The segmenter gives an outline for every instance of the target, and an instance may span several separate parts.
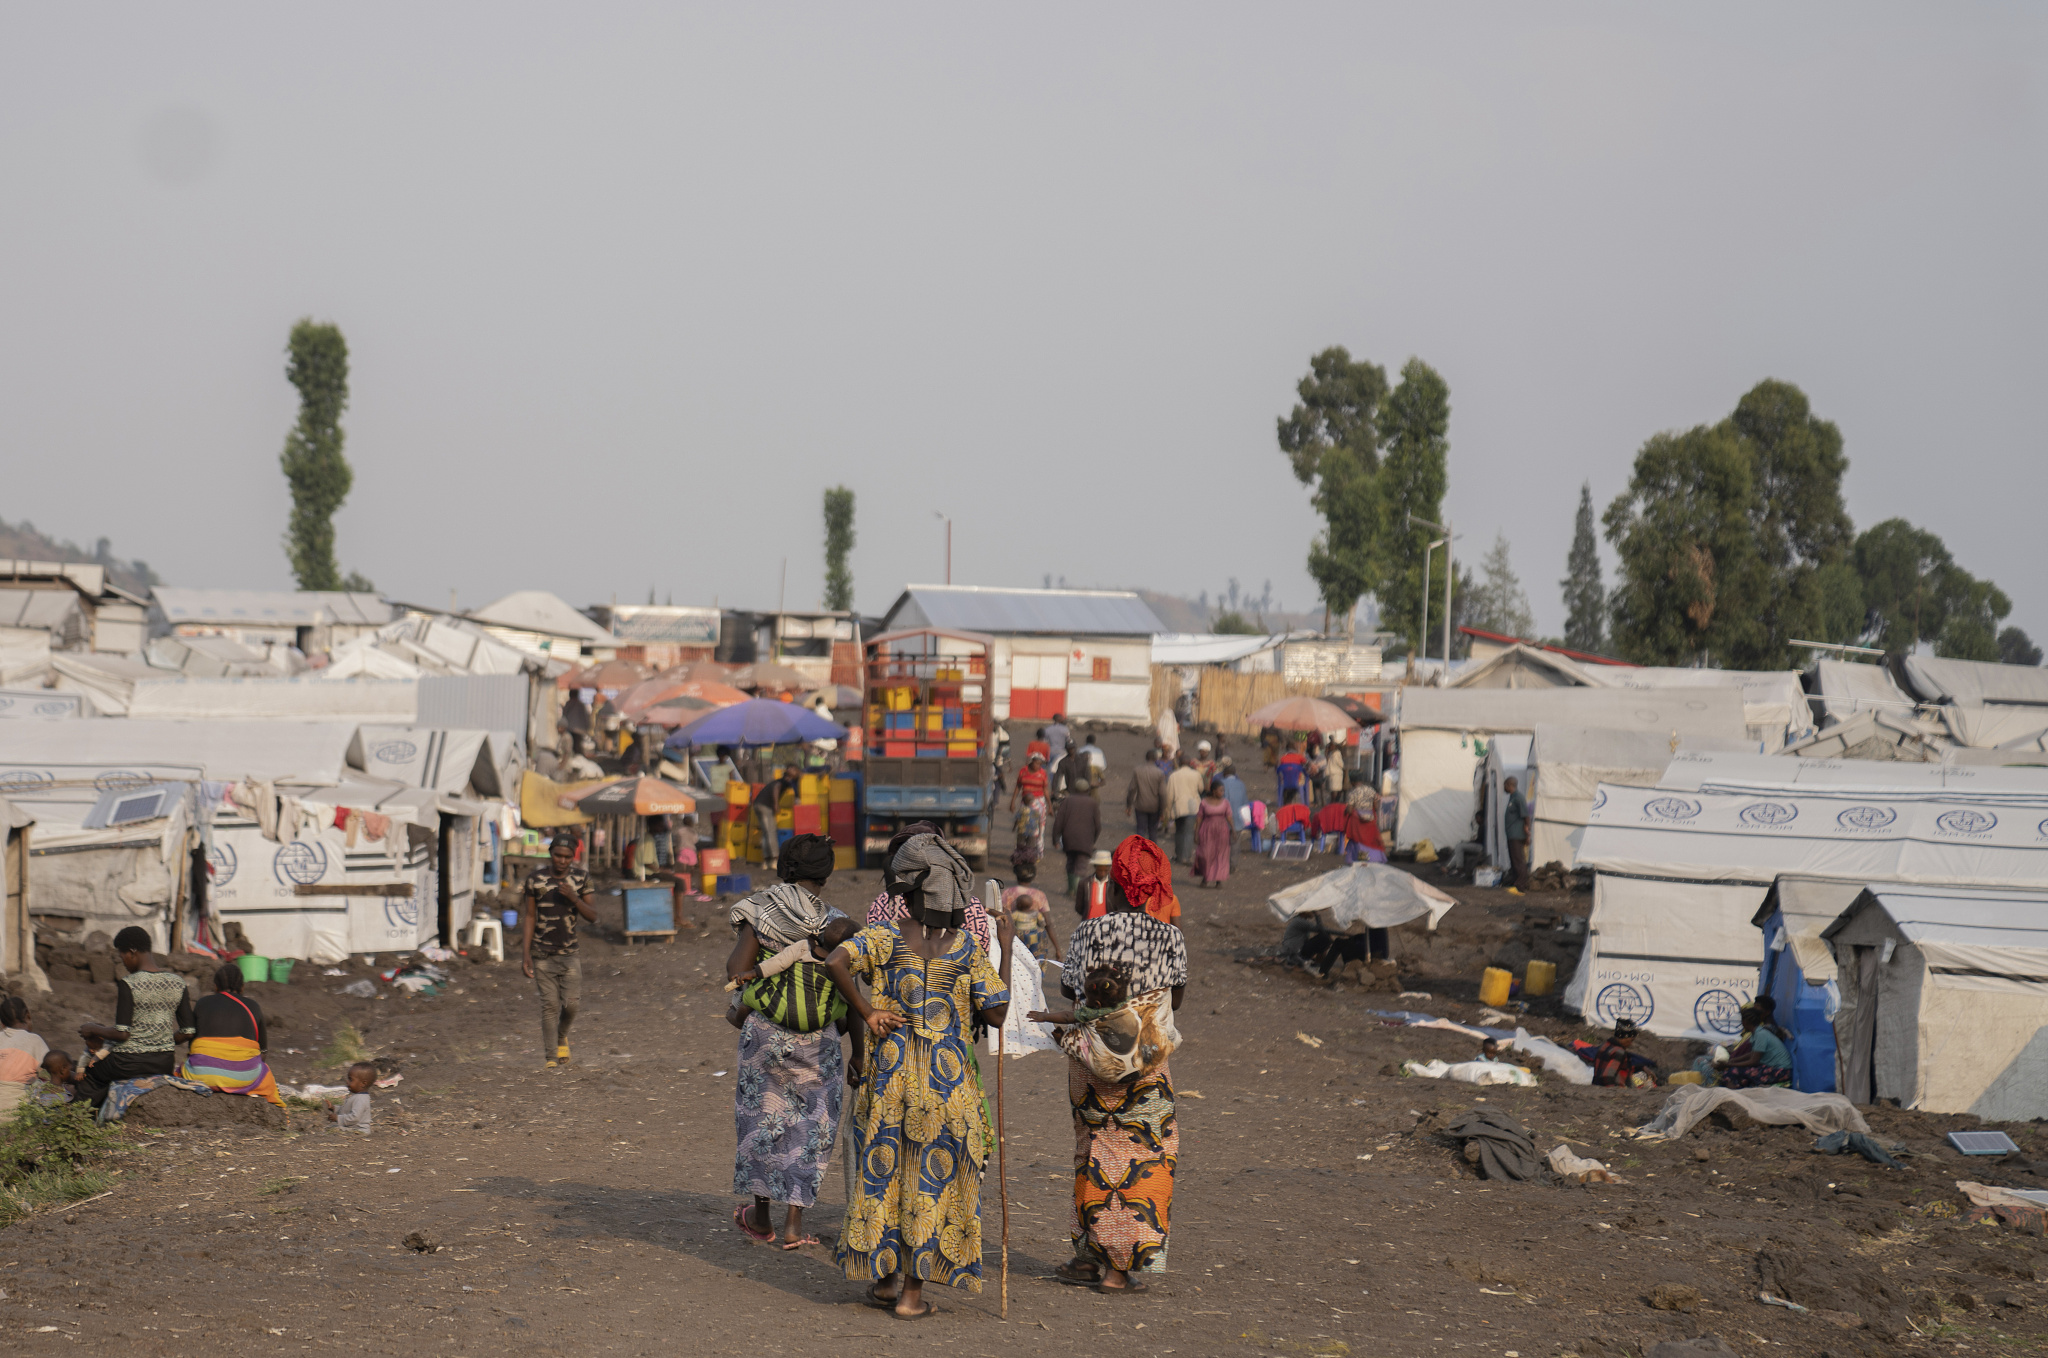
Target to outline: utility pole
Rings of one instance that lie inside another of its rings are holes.
[[[951,554],[952,521],[949,515],[941,511],[934,510],[934,516],[943,520],[945,524],[945,561],[944,584],[951,586]]]
[[[1454,564],[1453,530],[1449,521],[1439,524],[1420,519],[1411,513],[1406,516],[1408,527],[1419,526],[1442,533],[1441,543],[1446,551],[1445,596],[1443,631],[1445,659],[1444,682],[1448,684],[1452,609],[1452,587],[1455,575]],[[1424,617],[1422,630],[1426,650],[1428,578],[1428,554],[1438,543],[1432,542],[1425,550]]]
[[[785,605],[786,589],[787,559],[785,555],[781,560],[780,582],[778,588],[778,605],[774,641],[772,652],[774,661],[779,664],[781,660],[781,647],[783,628],[783,610]]]

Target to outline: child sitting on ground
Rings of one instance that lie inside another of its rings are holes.
[[[328,1108],[326,1115],[337,1131],[356,1132],[366,1136],[370,1134],[372,1115],[372,1098],[370,1092],[378,1075],[376,1066],[366,1061],[350,1065],[347,1074],[348,1093],[337,1108]]]
[[[31,1094],[41,1102],[51,1104],[67,1102],[76,1097],[77,1078],[70,1055],[60,1050],[50,1049],[41,1063],[39,1082]]]
[[[849,916],[837,915],[826,922],[815,938],[800,939],[728,983],[726,989],[734,994],[726,1016],[729,1023],[736,1028],[743,1028],[749,1011],[765,1013],[760,983],[785,971],[798,962],[822,963],[834,949],[858,932],[859,927]]]

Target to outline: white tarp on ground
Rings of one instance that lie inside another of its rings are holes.
[[[326,721],[409,723],[417,716],[417,681],[365,679],[336,684],[307,678],[160,678],[135,682],[127,710],[131,719]]]
[[[1268,905],[1282,921],[1304,914],[1314,914],[1323,930],[1333,933],[1360,933],[1369,928],[1391,928],[1426,914],[1430,931],[1457,902],[1446,893],[1391,865],[1366,862],[1334,870],[1268,896]]]
[[[2048,794],[1996,789],[1863,789],[1815,785],[1737,793],[1603,786],[1595,798],[1579,859],[1598,871],[1585,951],[1565,999],[1598,1023],[1630,1016],[1658,1035],[1714,1037],[1731,1033],[1735,1007],[1754,994],[1763,941],[1751,922],[1774,878],[1789,873],[1864,881],[2048,888]],[[1870,778],[1902,766],[1868,765]],[[2010,771],[1950,770],[1951,774],[2005,773]]]
[[[1401,691],[1397,848],[1411,848],[1425,837],[1440,846],[1472,839],[1476,814],[1475,775],[1485,737],[1498,733],[1533,734],[1538,726],[1548,724],[1653,733],[1679,743],[1694,737],[1736,742],[1746,738],[1741,693],[1733,688],[1672,689],[1654,692],[1579,687],[1542,689],[1438,689],[1410,687]]]
[[[2048,712],[2048,668],[1908,655],[1904,662],[1905,677],[1917,696],[1924,701],[1969,706],[2006,705],[2032,705]]]
[[[1906,1108],[1939,1113],[1968,1113],[1987,1120],[2027,1121],[2048,1116],[2048,893],[1880,886],[1865,891],[1825,933],[1833,948],[1845,998],[1835,1018],[1841,1084],[1851,1098],[1893,1099]]]
[[[1710,687],[1733,687],[1741,692],[1746,736],[1768,754],[1815,728],[1812,712],[1797,671],[1738,671],[1667,667],[1588,667],[1596,678],[1609,687],[1638,690]]]
[[[1824,659],[1817,662],[1818,694],[1823,699],[1826,721],[1833,723],[1862,712],[1888,711],[1894,713],[1909,713],[1914,703],[1896,684],[1883,665]]]

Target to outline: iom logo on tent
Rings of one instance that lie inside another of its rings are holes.
[[[212,887],[222,887],[232,881],[238,866],[238,859],[232,847],[224,843],[216,843],[208,854],[208,862],[213,872]]]
[[[1604,807],[1608,799],[1604,786],[1596,788],[1596,795],[1591,804],[1591,810],[1597,811]],[[2043,821],[2044,827],[2048,827],[2048,821]]]
[[[35,770],[17,769],[0,775],[0,789],[25,789],[32,788],[55,781],[51,774]]]
[[[1896,812],[1889,808],[1871,805],[1857,805],[1845,809],[1837,815],[1838,825],[1847,831],[1875,831],[1887,828],[1896,820]]]
[[[1740,1011],[1744,1003],[1741,998],[1726,990],[1712,989],[1702,993],[1695,1002],[1694,1011],[1695,1026],[1701,1030],[1717,1032],[1729,1036],[1738,1036],[1741,1031]]]
[[[384,907],[388,923],[395,927],[417,928],[420,917],[420,906],[417,889],[413,896],[400,898],[396,897],[386,897]]]
[[[111,770],[94,777],[94,787],[101,792],[120,791],[146,786],[153,781],[147,776],[137,772],[125,770]]]
[[[1594,1012],[1601,1023],[1611,1027],[1618,1019],[1626,1019],[1639,1025],[1647,1022],[1655,1012],[1654,998],[1646,985],[1640,988],[1630,983],[1618,982],[1603,987],[1595,997]]]
[[[1959,835],[1978,835],[1986,833],[1996,826],[1998,818],[1992,813],[1970,809],[1957,809],[1943,814],[1936,819],[1937,828],[1944,833]]]
[[[40,717],[56,717],[66,715],[77,711],[76,702],[64,700],[49,700],[37,703],[32,709],[33,713]]]
[[[418,753],[418,746],[409,740],[395,739],[378,744],[373,750],[373,757],[383,763],[404,763],[413,759]]]
[[[1791,823],[1798,816],[1797,808],[1791,804],[1765,801],[1751,804],[1742,809],[1738,817],[1741,823],[1747,826],[1762,828],[1774,827]]]
[[[1702,808],[1699,802],[1677,797],[1662,797],[1649,800],[1644,807],[1645,814],[1654,818],[1667,821],[1683,821],[1697,818]]]
[[[323,846],[315,842],[296,841],[280,846],[274,858],[274,872],[280,885],[310,885],[318,882],[326,873],[328,860]]]

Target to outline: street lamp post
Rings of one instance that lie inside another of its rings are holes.
[[[1407,515],[1408,527],[1420,526],[1443,533],[1441,541],[1446,551],[1445,596],[1443,631],[1445,657],[1444,683],[1448,684],[1452,606],[1452,587],[1455,575],[1454,566],[1454,533],[1448,520],[1441,524],[1423,520],[1411,513]],[[1433,541],[1425,551],[1424,618],[1422,630],[1426,650],[1427,621],[1426,616],[1428,589],[1428,552],[1436,545]]]
[[[952,522],[950,516],[943,512],[935,510],[934,516],[941,519],[945,522],[945,567],[944,584],[951,585],[951,548]]]

